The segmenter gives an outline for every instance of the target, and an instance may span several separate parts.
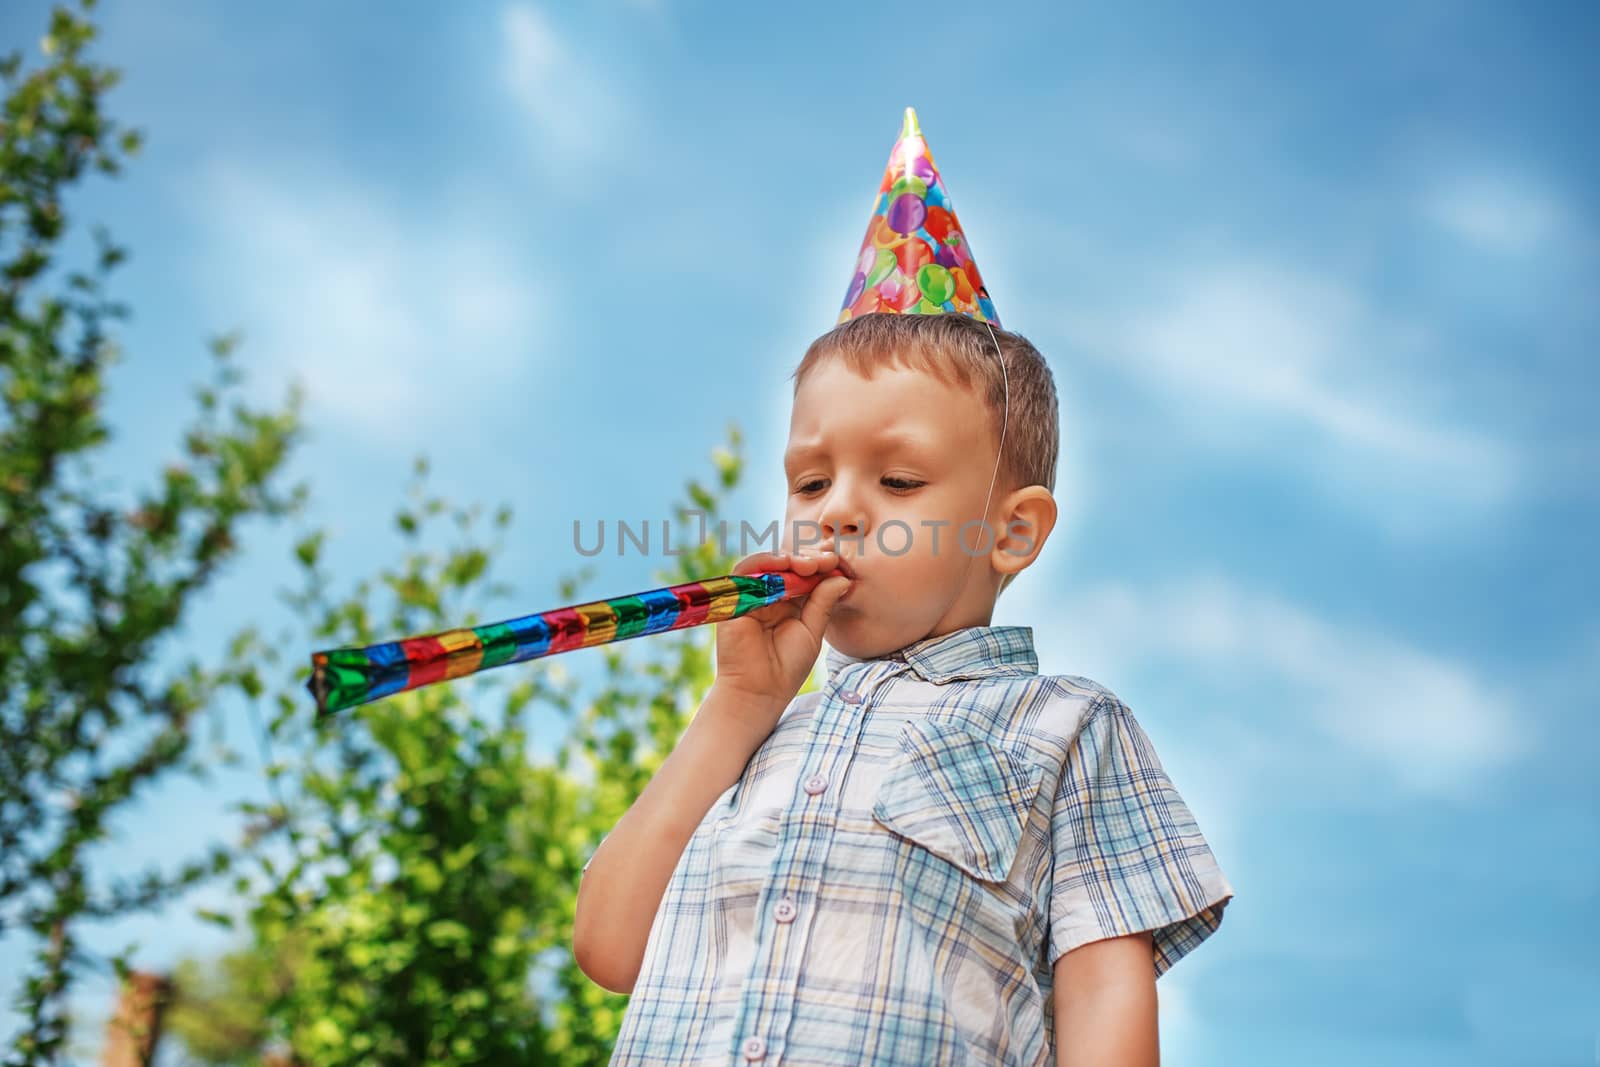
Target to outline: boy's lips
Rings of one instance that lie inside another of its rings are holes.
[[[851,598],[856,589],[859,582],[859,577],[852,563],[846,558],[840,556],[837,567],[837,573],[843,574],[850,579],[850,584],[839,598],[840,602]]]

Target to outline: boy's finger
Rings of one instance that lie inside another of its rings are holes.
[[[825,550],[808,554],[796,554],[793,558],[793,566],[796,573],[807,576],[829,570],[837,566],[837,558],[834,553]]]
[[[826,579],[816,586],[806,598],[800,613],[800,620],[813,637],[820,642],[830,615],[839,598],[847,591],[851,584],[850,580],[841,574]]]
[[[761,552],[747,556],[735,564],[731,573],[737,575],[745,575],[765,571],[778,571],[791,569],[791,558],[787,552]]]

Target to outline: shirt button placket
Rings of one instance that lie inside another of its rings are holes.
[[[768,1051],[767,1041],[759,1035],[750,1035],[743,1040],[740,1047],[744,1060],[753,1062],[765,1059]],[[772,916],[775,923],[786,925],[791,923],[798,917],[798,908],[792,896],[783,896],[773,907]],[[809,796],[816,797],[824,793],[830,783],[829,776],[819,771],[807,777],[803,783],[804,792]],[[836,695],[842,702],[854,708],[864,703],[864,696],[859,690],[847,688],[837,691]],[[780,1016],[793,1006],[786,996],[787,1005],[779,1004],[778,1009]],[[853,735],[855,728],[853,724],[849,732]]]

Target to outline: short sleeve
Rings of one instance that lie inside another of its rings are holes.
[[[1107,692],[1094,703],[1071,746],[1054,798],[1051,825],[1053,864],[1049,918],[1050,963],[1071,949],[1096,940],[1151,930],[1156,978],[1218,929],[1233,891],[1189,809],[1166,774],[1146,734],[1123,702]]]

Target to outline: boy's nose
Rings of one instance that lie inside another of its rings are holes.
[[[865,533],[867,524],[865,514],[858,509],[850,509],[834,508],[823,516],[820,522],[823,534],[829,538],[848,536],[855,537]]]

